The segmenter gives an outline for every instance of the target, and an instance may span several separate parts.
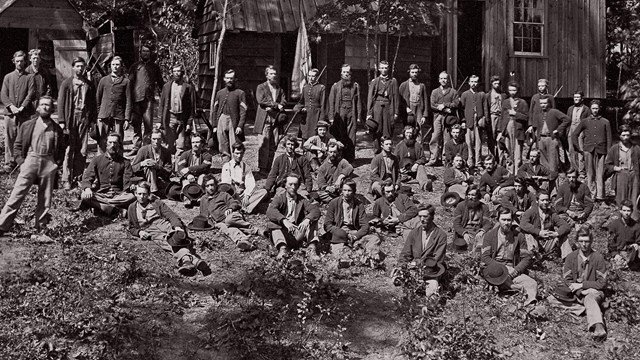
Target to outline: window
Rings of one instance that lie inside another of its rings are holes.
[[[513,28],[512,32],[513,52],[516,55],[544,55],[544,36],[545,14],[545,5],[544,0],[514,0],[513,5]]]
[[[210,42],[209,45],[209,69],[213,69],[215,68],[215,64],[216,54],[218,42],[216,41],[214,42]]]

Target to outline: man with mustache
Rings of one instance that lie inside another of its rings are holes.
[[[634,209],[632,202],[628,200],[623,200],[620,205],[620,217],[615,219],[608,224],[607,229],[609,233],[608,246],[608,251],[613,263],[621,264],[621,268],[627,268],[639,264],[638,251],[640,251],[640,224],[631,216]]]
[[[616,202],[619,206],[625,200],[637,201],[640,184],[640,149],[631,142],[631,128],[627,125],[622,125],[619,129],[619,134],[620,142],[609,149],[605,161],[605,178],[611,177],[611,185],[612,189],[615,193]]]
[[[281,133],[283,124],[287,122],[287,116],[283,109],[286,102],[284,91],[279,85],[277,79],[278,72],[272,64],[265,68],[265,73],[266,81],[258,85],[256,92],[256,98],[258,105],[254,127],[254,131],[258,136],[258,166],[261,173],[265,174],[269,174],[281,135],[286,135]]]
[[[178,156],[185,150],[191,149],[191,141],[190,136],[195,117],[196,107],[196,98],[197,94],[195,88],[190,84],[184,80],[184,66],[177,64],[172,67],[172,81],[167,82],[163,87],[160,102],[160,111],[161,123],[166,133],[166,138],[169,150]]]
[[[372,218],[368,224],[391,233],[396,233],[402,235],[405,240],[411,230],[420,225],[420,220],[417,216],[418,210],[412,199],[404,194],[399,194],[391,182],[388,179],[383,186],[384,196],[378,199],[374,202]]]
[[[496,141],[497,135],[498,125],[502,116],[502,102],[508,97],[502,90],[500,77],[496,75],[492,75],[490,79],[491,89],[486,95],[485,100],[487,105],[485,105],[489,112],[488,116],[490,116],[490,128],[488,140],[489,150],[490,154],[495,155],[498,159],[502,158],[502,150]]]
[[[582,223],[587,220],[593,209],[593,203],[590,191],[586,185],[578,180],[578,170],[572,168],[566,173],[567,181],[558,188],[557,198],[555,208],[558,213],[564,216],[565,221],[569,222],[572,227],[577,223]]]
[[[453,164],[445,169],[443,176],[443,182],[445,186],[445,193],[450,191],[458,193],[461,198],[465,196],[468,186],[474,182],[474,177],[467,171],[466,163],[460,155],[456,155],[453,160]]]
[[[479,181],[479,188],[484,196],[485,202],[499,202],[502,196],[506,194],[509,191],[513,190],[513,176],[506,168],[496,163],[495,159],[490,155],[486,155],[484,162],[485,171],[482,175]]]
[[[508,98],[502,102],[502,117],[498,124],[496,142],[500,143],[504,137],[507,152],[511,157],[513,164],[510,171],[515,173],[522,161],[522,150],[525,138],[525,131],[528,125],[529,113],[529,108],[526,102],[518,96],[520,88],[516,82],[510,82],[508,85]]]
[[[529,185],[535,190],[544,189],[551,193],[552,189],[549,184],[549,180],[550,172],[548,168],[540,163],[540,154],[538,150],[534,149],[529,152],[529,162],[524,163],[518,170],[517,177],[527,180]]]
[[[399,104],[399,93],[397,80],[389,75],[389,63],[383,60],[378,64],[379,76],[371,81],[369,85],[367,120],[367,124],[375,123],[374,127],[369,127],[369,131],[372,133],[374,142],[374,151],[377,155],[381,150],[381,140],[383,136],[391,138],[394,134],[394,121],[398,118]]]
[[[493,223],[490,219],[489,209],[485,204],[480,201],[481,195],[479,188],[475,185],[471,185],[467,188],[466,195],[466,199],[458,204],[454,211],[453,227],[454,229],[454,238],[463,238],[469,248],[474,251],[482,246],[484,236],[487,231],[492,228]]]
[[[313,67],[308,74],[308,84],[304,85],[298,104],[294,107],[294,111],[300,110],[305,120],[301,122],[301,128],[303,145],[309,137],[310,138],[314,136],[318,122],[326,119],[325,108],[325,86],[318,83],[319,70]]]
[[[274,161],[268,176],[264,187],[272,196],[280,193],[285,190],[286,180],[291,173],[297,174],[299,182],[298,187],[300,193],[303,197],[307,198],[313,187],[313,179],[311,173],[311,168],[308,160],[306,156],[298,154],[295,150],[298,146],[298,142],[297,138],[291,135],[287,135],[284,141],[285,149],[285,153],[278,156]]]
[[[523,213],[531,207],[536,202],[535,195],[527,188],[525,180],[517,176],[514,180],[514,189],[505,193],[501,200],[501,205],[510,209],[514,215],[514,220],[518,221]]]
[[[233,152],[232,146],[238,141],[238,136],[243,134],[247,108],[245,92],[235,87],[236,79],[236,72],[232,69],[228,69],[224,75],[224,79],[225,87],[217,92],[214,102],[212,118],[212,124],[213,130],[217,135],[219,147],[219,151],[222,155],[223,162],[229,161]]]
[[[151,194],[164,194],[164,191],[171,177],[173,164],[171,160],[171,153],[162,144],[164,137],[161,130],[157,129],[153,129],[151,133],[151,144],[141,147],[131,164],[133,170],[136,175],[142,176],[146,179],[150,186]]]
[[[109,133],[115,131],[124,139],[124,130],[128,128],[131,115],[132,104],[130,83],[129,79],[124,76],[123,72],[124,66],[121,56],[116,56],[110,61],[111,73],[103,77],[98,84],[96,97],[98,112],[97,128],[98,136],[98,151],[100,155],[106,151],[106,138]]]
[[[566,257],[570,251],[570,246],[564,243],[571,230],[569,224],[553,211],[549,194],[545,190],[540,190],[537,195],[537,203],[532,204],[524,213],[521,217],[520,227],[524,233],[532,237],[534,241],[528,240],[529,250],[535,253],[540,251],[548,255],[555,253],[559,245],[561,245],[560,249],[566,253],[562,254],[562,258]]]
[[[400,99],[400,113],[405,112],[404,123],[405,127],[410,126],[417,129],[416,140],[422,147],[423,141],[423,127],[425,126],[428,115],[429,103],[428,93],[424,84],[418,78],[421,71],[420,67],[416,64],[411,64],[408,70],[409,78],[399,86]]]
[[[476,75],[471,75],[468,82],[470,88],[461,95],[460,100],[460,104],[464,110],[464,114],[466,127],[466,142],[472,150],[468,165],[472,169],[477,165],[481,165],[482,141],[481,133],[487,128],[486,118],[488,113],[485,100],[485,93],[477,88],[480,78]]]
[[[445,143],[444,148],[444,158],[445,166],[450,167],[452,163],[455,156],[461,156],[465,164],[469,158],[469,147],[465,141],[462,134],[462,130],[459,124],[456,124],[451,127],[451,138]]]
[[[459,122],[455,114],[455,112],[459,105],[459,96],[456,90],[451,87],[449,74],[444,71],[439,74],[439,80],[440,86],[431,92],[430,101],[431,108],[434,112],[433,127],[433,133],[429,144],[431,160],[427,165],[432,166],[441,163],[442,150],[443,144],[448,142],[450,136],[449,134],[451,127]]]
[[[393,153],[392,138],[383,137],[382,142],[382,151],[373,158],[371,162],[371,182],[372,180],[370,191],[376,199],[379,197],[383,196],[383,192],[382,185],[385,180],[390,179],[396,188],[399,188],[401,179],[399,173],[399,160]]]
[[[317,193],[320,201],[324,203],[329,203],[331,200],[339,195],[343,182],[349,178],[352,175],[354,168],[346,159],[342,158],[343,145],[339,142],[333,140],[329,142],[328,149],[328,157],[320,167],[318,170],[317,181],[319,191]]]
[[[575,91],[573,97],[573,105],[568,108],[567,115],[571,120],[571,124],[567,135],[569,139],[568,143],[569,157],[571,164],[571,166],[579,170],[580,174],[585,174],[584,156],[573,146],[573,142],[569,140],[572,138],[573,133],[577,127],[584,119],[588,118],[591,114],[589,107],[583,103],[584,93],[581,91]],[[584,134],[581,134],[578,139],[580,147],[584,146]]]
[[[351,80],[351,66],[348,64],[343,64],[341,68],[341,80],[333,84],[331,88],[327,105],[328,109],[327,113],[328,119],[331,125],[330,132],[336,139],[345,145],[344,156],[347,161],[352,162],[355,158],[355,153],[357,122],[361,119],[362,115],[360,92],[360,88],[357,82]]]

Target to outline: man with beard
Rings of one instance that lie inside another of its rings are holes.
[[[33,111],[31,107],[36,91],[34,80],[25,70],[26,64],[26,55],[24,51],[16,51],[13,56],[13,62],[15,66],[15,70],[5,75],[0,94],[0,99],[2,103],[8,110],[8,115],[4,115],[5,121],[4,127],[5,159],[5,163],[2,170],[7,173],[11,172],[16,166],[16,154],[13,153],[14,148],[14,144],[20,125],[29,119],[29,117]]]
[[[596,201],[604,201],[605,190],[604,185],[604,165],[607,152],[611,147],[612,141],[610,122],[606,119],[600,116],[600,108],[601,104],[599,100],[592,100],[590,106],[592,115],[588,118],[583,120],[576,128],[572,136],[571,140],[576,148],[584,155],[587,178],[587,183],[593,197],[595,196]],[[584,131],[584,144],[580,148],[578,138]]]
[[[247,214],[251,214],[257,206],[267,194],[267,190],[263,189],[256,189],[256,182],[250,167],[243,161],[246,149],[243,143],[237,142],[232,145],[232,153],[233,159],[222,165],[221,178],[221,183],[231,186],[232,191],[234,198],[240,201],[242,206],[242,210]]]
[[[202,186],[203,182],[204,176],[212,171],[212,155],[204,149],[204,139],[198,135],[194,135],[192,139],[192,148],[182,153],[179,158],[177,166],[177,172],[181,178],[182,188],[192,183],[196,183]],[[184,201],[186,206],[191,205],[192,200],[184,198]]]
[[[150,185],[150,190],[152,194],[163,194],[166,187],[170,179],[172,171],[171,153],[166,148],[162,146],[163,135],[160,129],[153,129],[151,133],[151,144],[141,147],[131,164],[134,174],[145,178]]]
[[[425,158],[423,147],[416,143],[415,134],[415,128],[411,125],[406,125],[403,132],[404,138],[396,147],[395,154],[399,161],[401,180],[406,181],[414,180],[418,181],[420,189],[429,191],[433,191],[432,182],[428,177],[425,165],[427,160]]]
[[[618,263],[622,265],[621,268],[627,268],[638,264],[638,251],[640,251],[640,226],[637,221],[632,218],[632,214],[634,209],[631,201],[627,200],[623,200],[620,205],[620,212],[621,216],[611,221],[607,227],[609,233],[608,246],[608,251],[613,263]]]
[[[160,92],[164,84],[160,68],[152,59],[153,45],[148,42],[141,46],[139,54],[140,60],[132,65],[129,70],[129,80],[131,85],[133,102],[131,124],[134,130],[133,149],[126,156],[135,156],[137,152],[143,143],[143,125],[144,127],[144,139],[150,136],[153,127],[156,89]]]
[[[288,255],[290,249],[297,248],[307,244],[306,256],[313,260],[319,259],[317,252],[317,244],[319,240],[317,236],[317,228],[320,211],[317,206],[305,198],[301,196],[298,192],[301,182],[300,177],[295,173],[291,173],[286,176],[285,181],[285,190],[275,196],[270,204],[266,214],[269,221],[268,227],[271,231],[271,235],[274,245],[278,251],[277,259],[282,259]]]
[[[339,142],[335,141],[331,141],[328,146],[328,156],[327,158],[318,170],[317,179],[318,191],[317,193],[320,201],[324,203],[328,203],[334,198],[338,196],[344,181],[348,179],[353,173],[354,168],[346,159],[342,158],[342,153],[343,145]]]
[[[571,230],[569,224],[553,211],[549,194],[545,190],[540,190],[537,195],[537,203],[534,202],[524,213],[521,217],[520,223],[520,227],[523,233],[527,234],[528,238],[529,250],[534,253],[540,251],[547,255],[552,254],[556,252],[559,244],[561,244],[562,258],[566,257],[571,250],[570,244],[564,243]]]
[[[631,136],[631,128],[627,125],[622,125],[619,129],[619,134],[620,142],[609,149],[605,161],[605,178],[611,177],[611,187],[615,194],[616,202],[619,206],[625,200],[637,201],[640,184],[640,147],[632,145]]]
[[[441,163],[442,149],[443,144],[449,141],[449,135],[450,127],[458,123],[455,112],[459,105],[459,96],[456,90],[451,87],[449,76],[447,72],[444,71],[439,74],[439,80],[440,86],[431,92],[430,101],[431,108],[434,112],[433,127],[433,131],[429,145],[430,149],[430,153],[431,161],[426,165],[431,166]]]
[[[486,103],[486,109],[488,109],[490,117],[490,123],[491,131],[488,132],[488,145],[490,154],[500,159],[502,155],[502,151],[500,147],[496,142],[496,140],[498,133],[498,125],[502,116],[502,103],[508,96],[501,90],[501,81],[499,76],[494,75],[490,77],[491,90],[486,95],[485,99]]]
[[[529,111],[529,119],[540,117],[539,116],[542,109],[540,105],[540,98],[548,98],[548,108],[553,109],[556,107],[554,95],[549,94],[548,90],[549,86],[549,81],[546,79],[539,79],[537,83],[537,88],[538,92],[532,96],[530,104],[531,104]]]
[[[32,76],[35,89],[33,97],[33,108],[37,110],[38,103],[40,98],[45,95],[51,95],[52,91],[52,87],[51,85],[53,81],[52,77],[48,70],[41,63],[42,60],[40,55],[41,51],[40,49],[33,49],[28,52],[30,62],[31,64],[27,67],[26,72]]]
[[[57,103],[58,109],[58,122],[68,136],[68,145],[63,166],[63,186],[65,190],[71,190],[75,185],[76,180],[82,176],[85,168],[88,145],[88,135],[90,127],[96,120],[97,114],[96,109],[96,92],[94,86],[85,76],[86,61],[81,56],[73,59],[72,63],[73,77],[64,80],[60,86]]]
[[[477,186],[471,185],[467,188],[466,195],[466,199],[458,204],[454,211],[453,227],[454,229],[454,239],[464,239],[468,247],[475,251],[482,245],[485,232],[492,228],[493,224],[491,220],[488,207],[480,201],[481,194]]]
[[[39,101],[37,109],[38,118],[29,120],[20,126],[15,142],[15,152],[17,163],[21,165],[19,174],[12,188],[11,193],[0,214],[0,235],[9,230],[15,219],[22,203],[29,192],[31,186],[37,182],[38,186],[38,199],[35,211],[35,227],[37,231],[42,230],[47,224],[50,217],[49,210],[51,206],[55,178],[58,167],[62,164],[65,146],[62,129],[51,119],[51,115],[54,111],[53,99],[48,96],[42,96]]]
[[[314,68],[309,70],[308,77],[309,83],[304,85],[298,104],[294,107],[294,111],[301,111],[305,119],[301,123],[301,129],[303,144],[308,139],[315,135],[316,127],[320,120],[325,120],[326,116],[325,111],[325,86],[317,82],[317,77],[319,73],[318,69]]]
[[[131,115],[132,101],[131,97],[130,80],[123,75],[123,59],[119,56],[115,56],[111,61],[111,74],[104,76],[100,81],[97,88],[97,98],[98,118],[97,122],[98,144],[98,153],[101,154],[106,151],[106,138],[108,134],[115,131],[124,139],[124,130],[128,128]]]
[[[502,117],[497,129],[498,135],[496,139],[498,143],[504,138],[507,151],[513,162],[512,173],[516,171],[522,161],[522,150],[525,138],[525,130],[528,125],[529,113],[529,108],[525,100],[518,97],[519,85],[515,82],[508,83],[508,93],[509,97],[502,102]]]
[[[343,64],[341,68],[341,80],[333,84],[329,95],[327,116],[331,124],[330,133],[339,141],[345,145],[344,157],[351,163],[355,159],[355,149],[356,139],[357,121],[361,119],[362,114],[360,95],[360,89],[358,83],[351,81],[351,66],[347,64]]]
[[[497,210],[499,226],[492,228],[483,238],[481,261],[484,266],[484,274],[486,279],[487,269],[494,268],[499,264],[505,267],[508,275],[503,283],[498,286],[498,290],[517,290],[526,293],[527,298],[523,305],[528,306],[537,302],[537,282],[526,274],[528,268],[531,262],[531,254],[527,247],[525,236],[514,227],[513,219],[513,215],[508,208],[500,207]]]
[[[284,92],[278,84],[277,79],[277,71],[273,65],[268,65],[265,70],[266,82],[259,84],[256,90],[256,99],[258,103],[258,107],[255,120],[254,131],[258,136],[258,166],[262,174],[269,174],[280,138],[280,134],[282,125],[286,120],[286,115],[284,112],[284,106],[286,103]]]
[[[471,156],[468,162],[469,167],[473,168],[481,162],[482,142],[481,131],[487,128],[487,115],[489,111],[486,107],[485,94],[483,91],[478,91],[479,77],[476,75],[471,75],[469,79],[469,89],[462,94],[460,98],[460,104],[464,110],[465,123],[466,127],[466,142],[470,148],[475,150],[471,152]]]
[[[552,187],[549,180],[550,172],[548,168],[540,163],[540,154],[538,150],[534,149],[529,152],[529,162],[524,163],[518,170],[517,176],[525,181],[536,191],[540,189],[546,189],[550,194],[555,186]],[[552,184],[555,185],[555,180]]]
[[[284,142],[286,152],[278,156],[273,163],[264,187],[271,195],[276,194],[277,195],[285,190],[286,181],[289,174],[293,173],[297,174],[300,182],[298,186],[300,193],[303,197],[307,198],[310,192],[313,188],[313,181],[311,173],[311,169],[307,157],[303,155],[297,154],[295,150],[298,146],[298,139],[291,135],[286,135]]]
[[[378,68],[380,74],[377,78],[373,79],[369,85],[367,112],[367,124],[376,123],[372,126],[368,125],[369,129],[373,136],[374,144],[374,151],[377,155],[381,150],[381,140],[383,136],[391,138],[394,136],[394,122],[398,117],[399,105],[399,93],[397,80],[389,76],[389,65],[387,61],[380,61]]]
[[[238,141],[237,136],[243,134],[247,108],[245,92],[235,87],[236,80],[235,71],[231,69],[225,72],[224,78],[225,88],[218,91],[215,98],[212,119],[212,131],[216,133],[219,146],[219,151],[222,155],[223,162],[230,161],[233,150],[232,146]]]
[[[578,180],[578,170],[572,168],[566,173],[567,181],[558,188],[557,198],[555,206],[556,212],[563,215],[565,220],[573,227],[576,223],[581,223],[587,220],[593,209],[593,203],[590,192],[586,185]]]
[[[325,120],[319,120],[316,126],[316,130],[317,134],[311,137],[304,142],[303,147],[307,152],[307,155],[313,172],[317,171],[327,157],[327,153],[328,145],[331,140],[335,140],[333,136],[328,133],[329,125]]]
[[[190,135],[195,117],[196,107],[196,98],[197,94],[195,88],[190,84],[184,80],[184,69],[182,65],[175,64],[172,69],[172,80],[163,85],[160,103],[160,110],[161,123],[166,132],[166,138],[170,152],[180,154],[185,150],[190,148]]]
[[[420,220],[417,216],[418,210],[412,199],[404,194],[398,194],[393,184],[389,181],[385,181],[383,188],[384,192],[384,196],[378,199],[374,202],[372,218],[368,223],[372,226],[391,233],[401,234],[405,240],[411,230],[420,225]]]
[[[524,212],[532,206],[536,202],[534,194],[529,191],[523,178],[517,177],[514,180],[514,190],[506,192],[501,201],[501,205],[510,209],[515,216],[514,220],[518,221]]]
[[[508,191],[513,190],[513,175],[505,168],[497,163],[491,154],[485,157],[484,163],[485,171],[482,175],[479,181],[479,188],[484,197],[484,199],[487,203],[491,201],[499,202],[501,196],[507,193]]]
[[[128,205],[135,201],[136,197],[129,191],[132,184],[130,180],[133,172],[129,160],[125,159],[122,154],[122,140],[118,133],[110,133],[107,138],[107,152],[97,156],[92,159],[84,173],[81,183],[83,190],[81,194],[82,206],[87,206],[101,211],[110,216],[117,215],[119,210],[125,215]]]
[[[466,164],[460,155],[455,155],[452,166],[446,168],[443,175],[443,182],[445,186],[445,193],[450,191],[458,193],[461,198],[465,196],[467,188],[470,185],[474,183],[474,177],[467,171]]]
[[[446,142],[444,147],[445,165],[448,167],[452,165],[452,162],[455,156],[461,156],[466,165],[469,155],[469,148],[467,144],[464,140],[462,136],[462,130],[460,125],[456,124],[451,127],[451,138]]]
[[[420,67],[416,64],[410,64],[408,72],[410,77],[399,86],[400,102],[400,111],[405,111],[404,125],[406,129],[407,125],[417,129],[416,140],[422,147],[423,139],[423,126],[425,125],[428,114],[429,99],[425,85],[418,80],[418,76],[421,71]]]
[[[371,175],[370,177],[372,182],[370,190],[374,197],[376,198],[383,196],[382,183],[389,178],[397,189],[399,188],[401,179],[399,175],[399,160],[393,153],[392,142],[391,138],[383,137],[382,142],[382,152],[376,155],[371,162]]]
[[[584,95],[582,91],[575,91],[573,97],[574,105],[570,106],[567,112],[567,116],[571,118],[571,123],[568,134],[568,138],[571,139],[574,131],[580,123],[591,115],[590,109],[583,102]],[[574,147],[573,142],[569,140],[568,142],[569,156],[571,166],[579,170],[580,174],[585,174],[584,156]],[[584,134],[580,134],[578,141],[581,149],[584,145]]]

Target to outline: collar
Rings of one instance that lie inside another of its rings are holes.
[[[17,69],[13,70],[19,75],[26,75],[27,73],[26,68],[21,71]]]
[[[237,166],[241,167],[242,163],[243,162],[239,162],[233,159],[231,161],[230,159],[230,164],[232,167],[232,168]]]
[[[380,79],[385,81],[389,80],[389,75],[383,76],[384,75],[379,75],[379,77]]]

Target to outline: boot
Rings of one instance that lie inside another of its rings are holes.
[[[306,251],[306,255],[310,260],[315,261],[319,261],[320,259],[320,257],[317,252],[317,248],[315,243],[310,243],[312,244],[309,244]]]

